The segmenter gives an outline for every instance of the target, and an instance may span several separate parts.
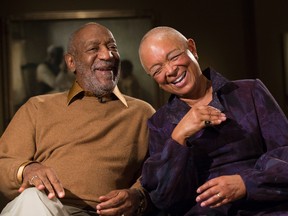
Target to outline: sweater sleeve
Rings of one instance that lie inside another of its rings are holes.
[[[272,96],[264,85],[260,80],[257,80],[255,84],[255,90],[252,94],[254,98],[259,125],[266,151],[257,161],[253,169],[243,171],[241,175],[245,183],[247,191],[247,199],[252,200],[265,201],[288,200],[288,190],[287,186],[288,180],[288,132],[288,123],[284,114]]]
[[[35,137],[36,133],[35,128],[35,121],[37,113],[36,107],[29,100],[16,113],[4,132],[0,139],[0,168],[1,172],[0,179],[0,191],[3,195],[9,199],[12,199],[19,194],[17,191],[20,185],[17,179],[17,172],[20,166],[24,163],[28,161],[33,160],[33,156],[35,151]]]

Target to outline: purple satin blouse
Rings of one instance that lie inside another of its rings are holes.
[[[220,74],[212,69],[208,68],[202,73],[212,81],[213,93],[213,98],[210,105],[220,110],[226,114],[227,120],[218,126],[206,127],[188,139],[187,146],[183,146],[171,139],[171,134],[174,128],[191,107],[174,95],[170,97],[169,101],[154,114],[148,122],[150,137],[149,144],[150,156],[144,164],[141,183],[148,191],[155,206],[168,212],[172,215],[230,215],[258,215],[269,212],[269,215],[288,215],[288,122],[285,115],[271,94],[261,81],[257,79],[252,79],[229,81]],[[232,175],[237,173],[243,178],[247,191],[246,197],[232,203],[214,209],[202,207],[195,202],[197,188],[209,179],[223,175]]]

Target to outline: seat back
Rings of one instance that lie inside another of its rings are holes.
[[[36,72],[37,64],[35,63],[28,63],[26,64],[21,66],[21,71],[23,79],[25,91],[26,93],[26,98],[30,98],[30,97],[38,94],[38,84],[36,76]]]

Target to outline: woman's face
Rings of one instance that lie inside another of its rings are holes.
[[[141,46],[140,52],[139,52],[142,64],[146,71],[159,85],[164,91],[174,94],[178,95],[180,97],[189,97],[189,95],[193,93],[193,88],[199,77],[202,73],[198,63],[197,58],[196,48],[193,40],[189,39],[185,41],[178,39],[174,37],[162,37],[154,38],[156,37],[147,38]]]

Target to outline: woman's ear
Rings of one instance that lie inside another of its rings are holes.
[[[65,61],[67,66],[67,68],[69,72],[75,73],[76,69],[75,63],[74,56],[68,53],[66,53],[64,57],[65,57]]]
[[[193,39],[190,38],[187,40],[188,48],[194,56],[197,61],[198,61],[199,57],[198,57],[196,45]]]

